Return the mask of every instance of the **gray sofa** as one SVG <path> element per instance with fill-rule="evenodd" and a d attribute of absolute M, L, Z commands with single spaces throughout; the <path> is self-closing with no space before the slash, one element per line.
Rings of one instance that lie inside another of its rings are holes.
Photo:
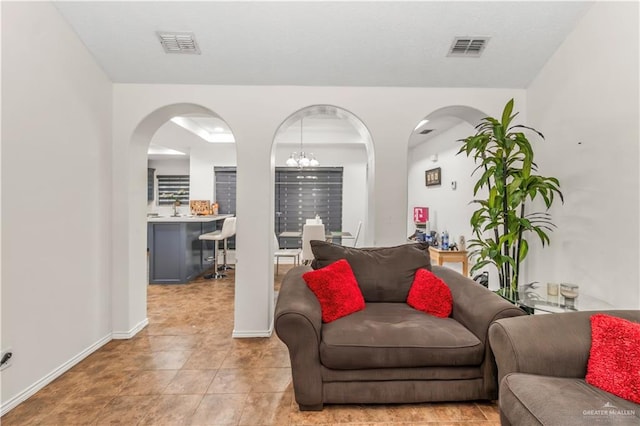
<path fill-rule="evenodd" d="M 500 318 L 523 315 L 522 311 L 475 282 L 448 268 L 433 266 L 432 271 L 449 285 L 453 298 L 453 312 L 449 318 L 438 318 L 413 309 L 405 303 L 417 262 L 430 269 L 428 247 L 419 245 L 384 248 L 358 249 L 338 247 L 326 243 L 315 242 L 316 268 L 345 257 L 351 265 L 366 302 L 365 309 L 329 323 L 322 323 L 320 303 L 303 279 L 301 274 L 312 269 L 307 266 L 296 267 L 287 273 L 280 288 L 275 315 L 275 331 L 289 349 L 295 396 L 301 410 L 321 410 L 324 403 L 408 403 L 434 401 L 489 400 L 497 398 L 497 373 L 487 337 L 490 322 Z"/>
<path fill-rule="evenodd" d="M 591 424 L 640 425 L 640 406 L 585 383 L 585 379 L 591 344 L 591 331 L 590 318 L 596 311 L 585 311 L 502 319 L 492 324 L 489 330 L 489 339 L 497 363 L 500 382 L 499 398 L 501 425 L 548 425 L 579 426 Z M 640 323 L 640 311 L 617 310 L 600 312 Z"/>

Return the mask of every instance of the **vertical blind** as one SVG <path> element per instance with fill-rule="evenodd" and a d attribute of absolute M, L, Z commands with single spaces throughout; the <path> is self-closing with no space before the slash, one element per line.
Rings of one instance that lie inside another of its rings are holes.
<path fill-rule="evenodd" d="M 154 183 L 155 177 L 155 169 L 153 168 L 148 168 L 147 195 L 147 201 L 150 202 L 154 200 L 155 194 L 155 187 Z"/>
<path fill-rule="evenodd" d="M 276 168 L 275 179 L 275 230 L 277 235 L 285 231 L 301 231 L 307 219 L 311 219 L 319 216 L 325 226 L 325 232 L 342 231 L 342 209 L 343 167 L 324 167 L 322 168 L 306 168 L 302 169 Z M 300 248 L 303 240 L 295 238 L 280 238 L 280 246 L 284 248 Z"/>
<path fill-rule="evenodd" d="M 215 194 L 214 199 L 219 205 L 219 214 L 236 214 L 236 167 L 214 167 L 214 181 Z"/>
<path fill-rule="evenodd" d="M 189 200 L 189 195 L 190 175 L 157 175 L 158 183 L 158 205 L 172 205 L 176 198 L 182 203 L 188 204 Z M 183 192 L 179 195 L 177 194 L 181 191 Z"/>
<path fill-rule="evenodd" d="M 219 204 L 219 214 L 236 214 L 236 167 L 214 167 L 214 200 Z M 235 237 L 233 237 L 228 239 L 228 245 L 229 249 L 235 249 Z M 216 226 L 220 229 L 222 225 L 222 221 L 218 221 Z"/>

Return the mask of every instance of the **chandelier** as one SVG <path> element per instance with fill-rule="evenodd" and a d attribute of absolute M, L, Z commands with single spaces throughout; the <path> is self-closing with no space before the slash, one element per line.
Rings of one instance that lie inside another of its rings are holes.
<path fill-rule="evenodd" d="M 300 152 L 292 152 L 286 162 L 286 165 L 290 167 L 315 167 L 319 166 L 319 161 L 315 157 L 313 153 L 310 153 L 309 156 L 306 155 L 303 148 L 303 118 L 301 118 L 300 123 Z"/>

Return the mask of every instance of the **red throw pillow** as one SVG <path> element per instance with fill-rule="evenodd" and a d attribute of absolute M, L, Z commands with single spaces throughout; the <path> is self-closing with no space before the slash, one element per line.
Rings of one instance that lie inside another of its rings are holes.
<path fill-rule="evenodd" d="M 417 269 L 415 277 L 407 298 L 407 304 L 413 308 L 438 317 L 445 318 L 451 314 L 453 301 L 451 292 L 446 283 L 429 271 L 425 269 Z"/>
<path fill-rule="evenodd" d="M 323 322 L 327 323 L 361 310 L 365 308 L 365 302 L 362 294 L 350 265 L 344 258 L 335 262 L 323 268 L 308 272 L 303 274 L 303 278 L 320 302 Z"/>
<path fill-rule="evenodd" d="M 592 340 L 586 378 L 587 383 L 627 400 L 640 404 L 640 323 L 632 322 L 624 319 L 603 314 L 591 315 Z"/>

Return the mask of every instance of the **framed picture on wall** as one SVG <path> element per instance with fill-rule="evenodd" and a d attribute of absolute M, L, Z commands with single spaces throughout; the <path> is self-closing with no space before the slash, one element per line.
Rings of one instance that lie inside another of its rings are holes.
<path fill-rule="evenodd" d="M 425 171 L 426 186 L 430 186 L 439 185 L 441 184 L 441 169 L 439 166 L 438 168 L 430 169 Z"/>

